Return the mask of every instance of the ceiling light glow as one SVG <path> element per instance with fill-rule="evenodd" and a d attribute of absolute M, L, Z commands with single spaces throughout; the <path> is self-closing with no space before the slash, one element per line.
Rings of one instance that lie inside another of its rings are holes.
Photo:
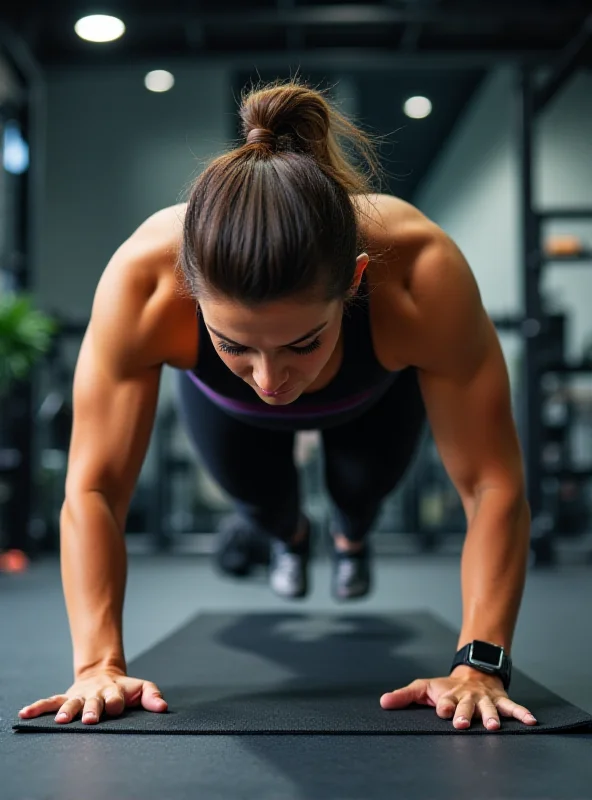
<path fill-rule="evenodd" d="M 173 75 L 169 72 L 165 70 L 155 70 L 148 73 L 145 78 L 145 85 L 148 90 L 154 92 L 165 92 L 170 90 L 174 86 L 175 80 Z"/>
<path fill-rule="evenodd" d="M 412 119 L 423 119 L 430 115 L 432 111 L 432 103 L 428 98 L 421 96 L 410 97 L 405 103 L 404 108 L 405 114 Z"/>
<path fill-rule="evenodd" d="M 93 15 L 84 17 L 77 21 L 74 27 L 77 34 L 83 40 L 92 42 L 101 43 L 113 41 L 121 37 L 125 31 L 125 25 L 121 20 L 115 17 L 104 15 Z"/>

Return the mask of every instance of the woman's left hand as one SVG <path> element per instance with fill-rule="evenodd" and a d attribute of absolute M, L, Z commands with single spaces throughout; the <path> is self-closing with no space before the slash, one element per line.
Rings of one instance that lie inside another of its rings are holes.
<path fill-rule="evenodd" d="M 469 728 L 474 715 L 479 717 L 487 730 L 496 731 L 501 727 L 500 716 L 513 717 L 528 725 L 536 725 L 537 721 L 529 710 L 511 700 L 504 689 L 501 681 L 498 677 L 485 674 L 463 665 L 456 668 L 450 676 L 428 679 L 417 679 L 407 686 L 381 696 L 380 703 L 382 708 L 390 710 L 403 708 L 415 703 L 434 707 L 438 716 L 444 719 L 452 719 L 454 727 L 461 730 Z"/>

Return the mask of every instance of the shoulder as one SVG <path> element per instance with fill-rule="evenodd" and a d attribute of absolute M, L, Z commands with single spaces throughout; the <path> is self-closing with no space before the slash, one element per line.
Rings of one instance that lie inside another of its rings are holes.
<path fill-rule="evenodd" d="M 378 320 L 379 338 L 387 349 L 394 349 L 397 354 L 396 360 L 430 370 L 437 365 L 442 365 L 447 359 L 446 353 L 457 352 L 460 346 L 469 361 L 471 342 L 477 352 L 487 332 L 488 319 L 483 307 L 478 286 L 470 266 L 456 243 L 441 228 L 410 204 L 387 195 L 378 195 L 368 218 L 367 230 L 371 260 L 368 269 L 369 281 L 373 295 L 371 300 Z"/>
<path fill-rule="evenodd" d="M 444 264 L 458 257 L 458 248 L 440 227 L 410 203 L 389 195 L 371 195 L 360 207 L 360 223 L 361 243 L 366 246 L 370 258 L 368 273 L 371 283 L 383 292 L 397 295 L 402 291 L 409 293 L 409 299 L 425 284 L 435 280 Z"/>
<path fill-rule="evenodd" d="M 184 206 L 173 206 L 161 210 L 147 218 L 117 249 L 109 261 L 98 283 L 93 303 L 90 328 L 121 362 L 123 368 L 128 363 L 133 366 L 173 363 L 179 357 L 179 343 L 187 340 L 183 333 L 188 326 L 195 326 L 195 306 L 185 292 L 178 268 L 184 213 Z"/>
<path fill-rule="evenodd" d="M 418 247 L 426 243 L 434 236 L 443 231 L 416 207 L 400 198 L 386 194 L 373 194 L 356 199 L 356 207 L 362 243 L 369 247 L 369 254 L 380 261 L 389 262 L 393 259 L 397 260 L 403 252 L 408 252 L 409 248 Z"/>

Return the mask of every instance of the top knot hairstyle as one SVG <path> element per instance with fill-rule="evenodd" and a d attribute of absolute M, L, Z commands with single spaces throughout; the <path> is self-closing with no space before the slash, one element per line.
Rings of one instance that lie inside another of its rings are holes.
<path fill-rule="evenodd" d="M 192 186 L 185 217 L 181 264 L 186 284 L 193 297 L 220 296 L 251 306 L 292 297 L 330 301 L 347 297 L 353 280 L 357 256 L 364 248 L 356 213 L 358 197 L 372 193 L 371 176 L 379 176 L 378 162 L 371 140 L 325 99 L 324 94 L 292 79 L 243 92 L 239 112 L 244 140 L 237 148 L 213 160 Z M 344 139 L 361 153 L 368 169 L 357 168 L 348 159 L 339 138 Z"/>

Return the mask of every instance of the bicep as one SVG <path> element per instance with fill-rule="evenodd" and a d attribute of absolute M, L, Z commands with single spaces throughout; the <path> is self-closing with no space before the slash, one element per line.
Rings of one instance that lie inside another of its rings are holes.
<path fill-rule="evenodd" d="M 488 320 L 486 338 L 479 358 L 475 360 L 471 371 L 464 375 L 461 371 L 449 375 L 435 371 L 420 370 L 420 383 L 429 419 L 437 446 L 447 471 L 465 502 L 482 490 L 497 487 L 521 493 L 523 485 L 522 456 L 513 415 L 510 382 L 502 350 L 493 324 Z"/>
<path fill-rule="evenodd" d="M 123 377 L 116 375 L 97 358 L 90 338 L 84 338 L 75 374 L 73 390 L 73 423 L 66 486 L 66 497 L 84 491 L 97 491 L 104 495 L 122 525 L 148 447 L 157 405 L 161 368 L 144 368 Z"/>
<path fill-rule="evenodd" d="M 420 353 L 417 362 L 424 401 L 436 443 L 445 466 L 466 505 L 480 490 L 495 486 L 518 493 L 522 492 L 523 476 L 522 456 L 512 410 L 510 381 L 502 349 L 494 326 L 484 308 L 476 281 L 468 264 L 455 244 L 445 237 L 425 255 L 416 273 L 416 292 L 422 331 L 418 337 Z"/>
<path fill-rule="evenodd" d="M 126 277 L 117 274 L 115 265 L 110 265 L 97 287 L 91 320 L 82 343 L 75 371 L 73 387 L 73 424 L 66 483 L 66 499 L 76 497 L 80 492 L 95 491 L 103 493 L 122 527 L 128 507 L 149 443 L 157 406 L 162 366 L 151 358 L 144 312 L 146 304 L 145 297 Z"/>

